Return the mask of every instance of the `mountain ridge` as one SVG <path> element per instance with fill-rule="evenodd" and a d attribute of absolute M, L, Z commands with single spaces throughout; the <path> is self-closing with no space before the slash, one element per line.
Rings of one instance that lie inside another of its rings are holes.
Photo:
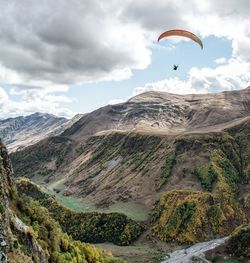
<path fill-rule="evenodd" d="M 180 95 L 162 92 L 147 92 L 136 96 L 128 100 L 127 102 L 114 105 L 108 105 L 94 111 L 84 116 L 62 133 L 62 136 L 66 136 L 74 138 L 86 138 L 98 132 L 102 132 L 110 130 L 132 131 L 146 131 L 154 133 L 177 134 L 188 132 L 204 132 L 209 126 L 211 131 L 213 126 L 218 129 L 218 125 L 221 125 L 220 130 L 224 128 L 223 124 L 237 119 L 249 117 L 250 107 L 250 87 L 243 90 L 229 91 L 220 93 L 208 94 L 202 94 Z"/>
<path fill-rule="evenodd" d="M 78 120 L 82 115 L 77 115 L 72 119 L 67 119 L 63 117 L 58 117 L 52 114 L 36 112 L 30 115 L 4 119 L 5 120 L 0 120 L 0 136 L 7 146 L 9 151 L 12 152 L 26 147 L 29 145 L 33 144 L 46 137 L 59 134 L 74 122 Z"/>

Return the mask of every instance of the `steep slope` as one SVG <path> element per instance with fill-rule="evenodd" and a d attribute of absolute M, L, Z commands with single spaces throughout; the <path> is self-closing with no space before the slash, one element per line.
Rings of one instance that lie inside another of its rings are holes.
<path fill-rule="evenodd" d="M 82 115 L 76 115 L 71 121 L 65 118 L 59 117 L 49 114 L 35 113 L 27 116 L 23 116 L 15 118 L 11 118 L 0 121 L 0 136 L 4 142 L 7 146 L 10 152 L 17 150 L 19 150 L 37 142 L 42 139 L 48 136 L 56 135 L 60 133 L 70 126 L 76 121 L 82 117 Z"/>
<path fill-rule="evenodd" d="M 15 185 L 12 180 L 13 173 L 8 155 L 5 147 L 1 141 L 0 148 L 0 262 L 5 263 L 9 262 L 16 263 L 21 263 L 25 262 L 30 263 L 53 263 L 60 262 L 64 263 L 69 262 L 103 262 L 121 263 L 125 261 L 116 258 L 91 245 L 82 243 L 74 240 L 62 231 L 57 222 L 51 218 L 46 208 L 42 207 L 39 203 L 31 200 L 27 200 L 17 196 Z"/>

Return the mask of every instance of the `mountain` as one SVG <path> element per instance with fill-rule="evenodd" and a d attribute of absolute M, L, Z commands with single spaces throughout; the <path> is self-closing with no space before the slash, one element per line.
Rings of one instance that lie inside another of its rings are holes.
<path fill-rule="evenodd" d="M 115 206 L 126 207 L 123 211 L 135 214 L 140 210 L 147 215 L 143 219 L 147 224 L 146 233 L 143 237 L 149 242 L 153 237 L 166 242 L 195 243 L 230 234 L 235 228 L 249 220 L 245 199 L 249 201 L 250 187 L 249 181 L 250 145 L 250 87 L 244 90 L 200 95 L 178 95 L 160 92 L 151 92 L 138 95 L 125 103 L 106 106 L 84 116 L 59 135 L 46 138 L 33 145 L 10 155 L 18 177 L 28 177 L 65 197 L 70 196 L 95 209 L 104 209 Z"/>
<path fill-rule="evenodd" d="M 56 135 L 60 133 L 74 122 L 78 120 L 82 115 L 77 115 L 71 120 L 65 119 L 67 118 L 57 117 L 51 114 L 43 113 L 36 113 L 26 116 L 22 116 L 14 118 L 9 118 L 4 120 L 0 120 L 0 136 L 7 146 L 10 152 L 17 150 L 19 150 L 37 142 L 42 139 L 48 136 Z"/>
<path fill-rule="evenodd" d="M 181 95 L 172 94 L 164 92 L 147 92 L 136 96 L 124 103 L 106 106 L 84 116 L 61 135 L 75 140 L 79 139 L 81 140 L 94 134 L 101 131 L 108 131 L 112 130 L 121 131 L 139 131 L 160 134 L 172 134 L 217 131 L 221 130 L 229 125 L 231 121 L 243 119 L 249 117 L 250 105 L 249 101 L 250 93 L 250 87 L 243 90 L 209 94 Z"/>
<path fill-rule="evenodd" d="M 18 263 L 24 262 L 31 263 L 42 262 L 40 263 L 57 262 L 102 262 L 125 263 L 123 260 L 115 258 L 110 254 L 105 253 L 104 251 L 93 246 L 79 241 L 75 241 L 60 229 L 58 222 L 53 219 L 46 208 L 41 206 L 38 202 L 26 198 L 17 194 L 16 186 L 13 180 L 13 173 L 7 151 L 4 145 L 0 141 L 0 263 L 8 263 L 6 262 Z"/>

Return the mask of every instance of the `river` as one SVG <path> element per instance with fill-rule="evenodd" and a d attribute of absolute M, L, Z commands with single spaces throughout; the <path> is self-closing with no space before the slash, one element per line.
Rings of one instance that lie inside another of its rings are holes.
<path fill-rule="evenodd" d="M 227 238 L 220 238 L 212 240 L 206 242 L 198 243 L 189 247 L 185 249 L 177 250 L 169 254 L 169 256 L 165 258 L 166 259 L 160 263 L 184 263 L 193 262 L 190 260 L 194 257 L 202 258 L 204 263 L 205 262 L 211 262 L 209 261 L 204 259 L 204 255 L 203 253 L 216 247 L 224 243 L 226 239 Z"/>

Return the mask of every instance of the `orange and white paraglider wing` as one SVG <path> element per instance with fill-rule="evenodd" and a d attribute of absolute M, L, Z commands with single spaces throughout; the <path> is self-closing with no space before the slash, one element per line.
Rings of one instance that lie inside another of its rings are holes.
<path fill-rule="evenodd" d="M 200 38 L 191 32 L 184 30 L 175 29 L 173 30 L 169 30 L 164 32 L 159 36 L 158 41 L 159 41 L 164 38 L 171 36 L 178 36 L 185 37 L 191 39 L 200 45 L 203 50 L 203 44 Z"/>

